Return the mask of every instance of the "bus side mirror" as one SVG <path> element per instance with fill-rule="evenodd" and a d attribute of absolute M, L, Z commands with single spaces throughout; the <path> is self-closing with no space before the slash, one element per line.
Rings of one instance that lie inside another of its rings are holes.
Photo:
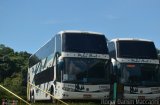
<path fill-rule="evenodd" d="M 63 70 L 64 64 L 64 60 L 63 62 L 62 60 L 58 62 L 58 66 L 59 70 Z"/>

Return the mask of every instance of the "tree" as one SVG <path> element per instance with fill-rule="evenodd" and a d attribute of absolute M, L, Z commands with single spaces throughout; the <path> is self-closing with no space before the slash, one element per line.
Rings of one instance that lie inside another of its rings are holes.
<path fill-rule="evenodd" d="M 14 52 L 14 50 L 13 49 L 2 44 L 0 44 L 0 83 L 2 84 L 10 90 L 19 95 L 23 97 L 26 96 L 26 86 L 27 76 L 28 60 L 31 54 L 30 54 L 25 51 L 18 52 Z M 0 89 L 0 99 L 6 97 L 8 98 L 12 96 L 3 90 Z"/>

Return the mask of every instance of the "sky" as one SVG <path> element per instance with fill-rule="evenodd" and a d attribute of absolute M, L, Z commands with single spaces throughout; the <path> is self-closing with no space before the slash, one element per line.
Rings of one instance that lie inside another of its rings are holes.
<path fill-rule="evenodd" d="M 26 51 L 30 53 L 34 53 L 58 32 L 64 30 L 71 30 L 92 31 L 97 32 L 104 33 L 106 37 L 110 40 L 114 38 L 137 38 L 148 39 L 154 41 L 157 48 L 160 48 L 160 0 L 0 0 L 0 44 L 4 44 L 7 46 L 12 48 L 16 51 Z"/>

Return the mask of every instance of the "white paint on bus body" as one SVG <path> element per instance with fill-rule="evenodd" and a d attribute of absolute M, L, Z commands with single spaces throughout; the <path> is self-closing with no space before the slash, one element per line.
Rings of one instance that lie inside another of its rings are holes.
<path fill-rule="evenodd" d="M 136 87 L 132 86 L 134 87 L 128 86 L 124 86 L 124 99 L 138 99 L 143 97 L 145 99 L 158 99 L 160 95 L 160 87 Z M 133 93 L 131 95 L 131 90 Z M 131 89 L 132 87 L 132 90 Z"/>

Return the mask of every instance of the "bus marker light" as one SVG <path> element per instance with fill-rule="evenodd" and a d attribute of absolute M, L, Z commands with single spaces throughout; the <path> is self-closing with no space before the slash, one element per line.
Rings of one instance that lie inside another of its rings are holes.
<path fill-rule="evenodd" d="M 128 64 L 127 67 L 132 68 L 136 67 L 134 66 L 136 65 Z"/>

